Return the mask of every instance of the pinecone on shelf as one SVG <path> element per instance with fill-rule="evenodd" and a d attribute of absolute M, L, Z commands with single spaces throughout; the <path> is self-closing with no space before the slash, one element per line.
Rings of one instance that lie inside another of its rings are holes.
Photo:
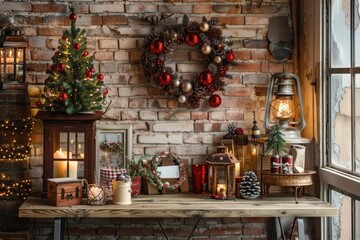
<path fill-rule="evenodd" d="M 240 194 L 243 198 L 248 199 L 255 199 L 260 196 L 261 189 L 260 186 L 257 175 L 254 172 L 250 171 L 245 173 L 240 184 Z"/>

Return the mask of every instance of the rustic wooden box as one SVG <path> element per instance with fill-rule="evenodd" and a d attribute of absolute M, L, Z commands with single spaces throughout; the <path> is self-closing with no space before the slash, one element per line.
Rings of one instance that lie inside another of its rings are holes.
<path fill-rule="evenodd" d="M 72 178 L 50 178 L 47 182 L 47 187 L 48 201 L 50 205 L 57 206 L 66 206 L 77 205 L 81 204 L 82 198 L 82 184 L 81 180 L 76 179 Z"/>

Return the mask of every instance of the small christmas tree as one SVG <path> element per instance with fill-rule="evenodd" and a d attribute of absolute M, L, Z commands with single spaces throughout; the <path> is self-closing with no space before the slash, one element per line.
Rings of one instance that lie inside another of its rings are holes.
<path fill-rule="evenodd" d="M 86 112 L 100 110 L 105 102 L 105 95 L 109 92 L 103 83 L 104 75 L 95 73 L 95 69 L 93 63 L 93 56 L 89 56 L 85 34 L 85 29 L 81 30 L 75 26 L 77 16 L 71 7 L 70 21 L 71 19 L 71 30 L 65 30 L 62 37 L 59 41 L 59 45 L 58 50 L 52 58 L 53 63 L 50 69 L 45 72 L 50 75 L 45 81 L 44 96 L 45 100 L 44 105 L 45 110 L 65 112 L 70 115 L 80 112 Z"/>
<path fill-rule="evenodd" d="M 260 196 L 261 189 L 260 188 L 260 184 L 259 184 L 257 175 L 254 172 L 250 171 L 245 173 L 240 184 L 241 185 L 240 194 L 243 198 L 248 199 L 254 199 Z"/>
<path fill-rule="evenodd" d="M 286 151 L 286 142 L 283 137 L 284 137 L 284 135 L 281 131 L 281 128 L 279 124 L 277 123 L 272 126 L 271 127 L 268 133 L 268 137 L 266 143 L 266 151 L 269 152 L 273 151 L 272 152 L 273 155 L 279 155 L 285 151 Z"/>

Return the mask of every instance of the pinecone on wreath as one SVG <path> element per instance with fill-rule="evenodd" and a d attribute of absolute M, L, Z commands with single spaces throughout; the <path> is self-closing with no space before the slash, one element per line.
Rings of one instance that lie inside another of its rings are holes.
<path fill-rule="evenodd" d="M 250 171 L 245 173 L 240 184 L 240 194 L 243 198 L 248 199 L 255 199 L 260 196 L 260 192 L 261 192 L 260 186 L 257 175 L 254 172 Z"/>

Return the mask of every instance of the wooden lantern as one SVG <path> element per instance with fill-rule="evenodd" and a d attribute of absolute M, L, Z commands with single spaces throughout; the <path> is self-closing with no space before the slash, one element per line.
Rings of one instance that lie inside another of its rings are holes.
<path fill-rule="evenodd" d="M 222 146 L 219 146 L 216 153 L 211 154 L 207 159 L 206 162 L 208 165 L 208 181 L 211 193 L 221 195 L 225 192 L 227 197 L 235 194 L 235 179 L 236 175 L 235 170 L 235 166 L 238 161 L 234 155 L 226 150 L 226 147 Z"/>
<path fill-rule="evenodd" d="M 100 120 L 102 116 L 102 112 L 76 114 L 74 115 L 68 115 L 65 113 L 57 112 L 39 111 L 35 118 L 43 120 L 43 134 L 44 138 L 43 147 L 43 154 L 44 158 L 43 169 L 43 191 L 47 192 L 47 178 L 61 178 L 68 177 L 78 179 L 85 179 L 89 182 L 94 182 L 95 160 L 95 121 Z"/>

